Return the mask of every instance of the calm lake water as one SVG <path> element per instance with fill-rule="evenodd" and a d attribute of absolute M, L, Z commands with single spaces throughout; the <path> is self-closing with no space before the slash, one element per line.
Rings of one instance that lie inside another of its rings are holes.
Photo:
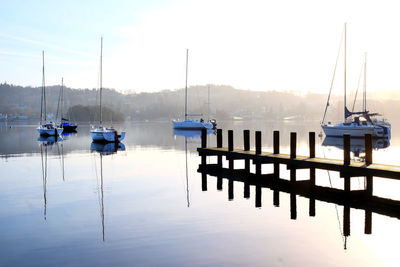
<path fill-rule="evenodd" d="M 7 124 L 3 122 L 0 127 L 0 266 L 7 266 L 274 266 L 399 266 L 397 242 L 400 238 L 400 222 L 398 218 L 372 213 L 372 234 L 365 234 L 365 210 L 350 208 L 350 235 L 345 237 L 343 231 L 343 206 L 316 200 L 314 217 L 309 215 L 309 198 L 296 196 L 296 217 L 291 216 L 291 195 L 281 191 L 279 207 L 275 206 L 273 190 L 262 188 L 261 207 L 256 207 L 255 186 L 250 186 L 250 198 L 244 198 L 244 183 L 223 181 L 222 190 L 217 190 L 217 177 L 207 176 L 207 191 L 203 190 L 201 174 L 197 172 L 201 160 L 196 151 L 201 139 L 195 133 L 173 132 L 171 122 L 133 123 L 121 125 L 127 131 L 126 138 L 120 146 L 92 144 L 88 126 L 80 125 L 76 134 L 67 136 L 57 142 L 53 139 L 38 140 L 35 125 Z M 254 147 L 254 130 L 263 130 L 263 151 L 272 151 L 272 130 L 281 130 L 281 153 L 289 152 L 289 132 L 297 132 L 298 155 L 308 155 L 308 131 L 320 132 L 318 122 L 288 123 L 255 121 L 251 122 L 220 122 L 218 126 L 224 129 L 224 145 L 228 144 L 226 130 L 234 129 L 235 146 L 242 146 L 242 129 L 251 129 L 251 146 Z M 391 139 L 374 141 L 373 162 L 400 165 L 400 122 L 393 122 Z M 374 179 L 374 196 L 400 200 L 400 180 Z M 341 159 L 343 153 L 337 140 L 317 139 L 316 156 Z M 316 170 L 316 184 L 343 189 L 343 182 L 338 173 Z M 362 160 L 363 154 L 362 142 L 352 141 L 353 160 Z M 352 178 L 351 189 L 364 189 L 364 177 Z M 297 179 L 308 179 L 309 170 L 297 170 Z M 288 179 L 289 171 L 282 164 L 280 177 Z M 216 135 L 210 134 L 207 141 L 213 146 L 216 142 Z M 272 168 L 264 164 L 263 173 L 272 172 Z M 243 163 L 235 162 L 235 168 L 243 167 Z M 212 163 L 217 161 L 212 158 L 208 161 Z"/>

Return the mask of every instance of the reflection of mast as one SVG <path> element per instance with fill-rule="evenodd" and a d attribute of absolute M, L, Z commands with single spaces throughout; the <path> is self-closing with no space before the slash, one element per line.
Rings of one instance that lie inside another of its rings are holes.
<path fill-rule="evenodd" d="M 189 189 L 188 172 L 188 165 L 187 148 L 187 137 L 185 137 L 185 149 L 186 165 L 186 189 L 187 199 L 187 203 L 188 207 L 190 206 L 190 202 Z"/>
<path fill-rule="evenodd" d="M 57 147 L 58 153 L 60 156 L 61 163 L 62 177 L 62 178 L 65 183 L 65 177 L 64 164 L 63 149 L 63 144 L 61 141 L 61 153 L 60 153 L 58 144 L 57 142 Z"/>
<path fill-rule="evenodd" d="M 103 243 L 105 240 L 105 233 L 104 216 L 104 201 L 103 178 L 102 161 L 102 155 L 100 152 L 100 193 L 99 199 L 100 209 L 100 214 L 102 222 L 102 235 Z"/>
<path fill-rule="evenodd" d="M 47 182 L 47 146 L 45 146 L 44 154 L 45 153 L 44 158 L 43 156 L 43 148 L 42 144 L 40 145 L 41 153 L 42 172 L 43 191 L 44 201 L 44 219 L 46 220 L 47 202 L 47 192 L 46 188 Z"/>

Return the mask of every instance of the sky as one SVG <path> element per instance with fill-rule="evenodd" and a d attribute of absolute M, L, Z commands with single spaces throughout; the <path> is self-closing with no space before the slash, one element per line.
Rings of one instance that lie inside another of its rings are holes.
<path fill-rule="evenodd" d="M 347 90 L 354 90 L 357 86 L 365 52 L 367 52 L 367 91 L 400 90 L 400 65 L 400 21 L 398 1 L 310 0 L 297 1 L 293 0 L 265 1 L 205 0 L 200 1 L 166 0 L 135 1 L 130 0 L 42 1 L 4 1 L 0 10 L 0 81 L 25 86 L 40 86 L 42 81 L 42 65 L 41 52 L 45 51 L 46 85 L 60 84 L 62 76 L 67 87 L 80 88 L 98 88 L 100 39 L 103 35 L 103 86 L 126 92 L 152 92 L 168 89 L 176 89 L 185 87 L 185 65 L 186 49 L 189 49 L 188 86 L 209 84 L 229 85 L 242 89 L 265 91 L 271 90 L 309 92 L 328 94 L 345 21 L 347 25 Z M 333 92 L 340 95 L 343 91 L 343 54 L 341 54 L 334 84 Z"/>

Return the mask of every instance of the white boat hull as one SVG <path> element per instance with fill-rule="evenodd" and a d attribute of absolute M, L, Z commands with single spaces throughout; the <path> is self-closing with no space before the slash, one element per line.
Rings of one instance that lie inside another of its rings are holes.
<path fill-rule="evenodd" d="M 89 132 L 93 141 L 98 142 L 118 142 L 123 140 L 125 136 L 125 132 L 122 132 L 118 133 L 117 131 L 113 130 L 102 130 L 96 129 Z"/>
<path fill-rule="evenodd" d="M 376 125 L 360 126 L 345 126 L 342 124 L 331 126 L 327 125 L 323 125 L 322 128 L 326 136 L 333 137 L 341 137 L 345 134 L 350 134 L 351 137 L 360 137 L 360 138 L 365 136 L 365 134 L 371 134 L 373 138 L 374 137 L 390 137 L 390 127 Z"/>
<path fill-rule="evenodd" d="M 48 129 L 44 127 L 39 126 L 37 129 L 38 133 L 43 136 L 54 136 L 62 134 L 63 130 L 63 128 L 54 128 Z"/>
<path fill-rule="evenodd" d="M 174 129 L 186 129 L 190 130 L 197 129 L 213 129 L 214 125 L 212 123 L 208 122 L 202 122 L 198 120 L 186 120 L 184 121 L 174 121 L 173 124 Z"/>

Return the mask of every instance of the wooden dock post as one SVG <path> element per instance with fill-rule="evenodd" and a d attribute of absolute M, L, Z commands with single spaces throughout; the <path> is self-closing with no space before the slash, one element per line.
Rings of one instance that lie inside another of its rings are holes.
<path fill-rule="evenodd" d="M 257 208 L 261 208 L 262 206 L 262 189 L 260 185 L 258 185 L 256 186 L 255 199 L 255 207 Z"/>
<path fill-rule="evenodd" d="M 273 134 L 273 152 L 274 154 L 278 154 L 280 153 L 280 149 L 279 145 L 280 145 L 279 135 L 279 131 L 274 131 Z M 280 174 L 279 167 L 279 163 L 274 163 L 274 177 L 275 179 L 279 179 Z"/>
<path fill-rule="evenodd" d="M 372 164 L 372 138 L 371 134 L 365 134 L 365 161 L 366 165 L 368 165 Z"/>
<path fill-rule="evenodd" d="M 348 134 L 344 134 L 343 137 L 343 147 L 344 155 L 343 157 L 344 165 L 350 165 L 350 135 Z"/>
<path fill-rule="evenodd" d="M 262 144 L 261 131 L 256 131 L 255 134 L 255 153 L 258 155 L 262 153 L 261 150 Z M 257 175 L 261 175 L 261 163 L 256 163 L 256 173 Z"/>
<path fill-rule="evenodd" d="M 231 201 L 234 199 L 234 181 L 231 179 L 229 179 L 228 184 L 228 200 Z"/>
<path fill-rule="evenodd" d="M 230 152 L 234 150 L 233 139 L 233 130 L 228 130 L 228 151 Z M 229 169 L 234 169 L 234 160 L 230 158 L 229 161 Z"/>
<path fill-rule="evenodd" d="M 217 148 L 222 148 L 222 146 L 223 148 L 222 129 L 217 129 Z M 217 157 L 217 162 L 219 166 L 222 166 L 222 157 L 223 156 L 219 155 Z"/>
<path fill-rule="evenodd" d="M 274 154 L 278 154 L 280 153 L 280 149 L 279 144 L 280 146 L 279 142 L 280 144 L 279 135 L 279 131 L 274 131 L 273 134 L 273 152 Z"/>
<path fill-rule="evenodd" d="M 309 146 L 310 158 L 315 158 L 315 132 L 309 132 Z"/>
<path fill-rule="evenodd" d="M 244 151 L 249 151 L 250 149 L 250 130 L 245 130 L 243 131 L 244 143 Z M 245 171 L 248 172 L 250 171 L 250 161 L 249 159 L 245 159 Z"/>
<path fill-rule="evenodd" d="M 295 132 L 291 132 L 290 135 L 290 158 L 292 159 L 296 158 L 296 145 L 297 133 Z"/>
<path fill-rule="evenodd" d="M 202 148 L 206 148 L 207 146 L 207 129 L 202 129 L 201 132 L 201 146 Z M 204 154 L 201 158 L 201 163 L 202 165 L 206 165 L 206 157 Z"/>

